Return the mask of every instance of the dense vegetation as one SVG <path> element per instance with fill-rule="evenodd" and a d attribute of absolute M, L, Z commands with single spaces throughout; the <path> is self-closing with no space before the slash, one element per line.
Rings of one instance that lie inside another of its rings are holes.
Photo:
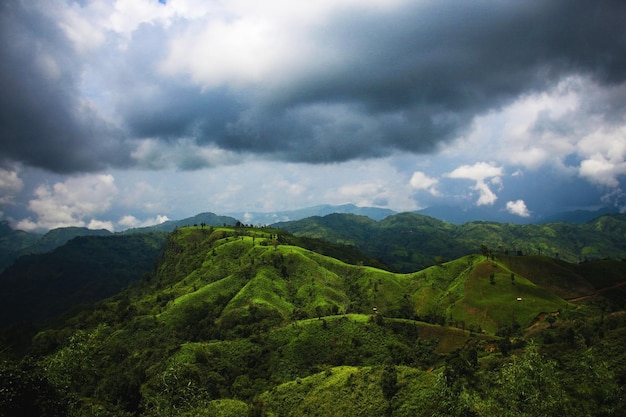
<path fill-rule="evenodd" d="M 297 221 L 280 223 L 274 225 L 299 236 L 306 236 L 349 245 L 378 258 L 402 272 L 411 272 L 447 260 L 478 252 L 481 247 L 502 253 L 544 255 L 575 263 L 606 258 L 620 259 L 626 257 L 626 214 L 619 214 L 603 216 L 584 224 L 553 223 L 538 225 L 517 225 L 505 223 L 481 222 L 472 222 L 461 225 L 455 225 L 414 213 L 404 213 L 388 217 L 378 222 L 366 217 L 347 214 L 334 214 L 322 217 L 313 217 Z"/>
<path fill-rule="evenodd" d="M 125 236 L 116 235 L 106 236 L 87 236 L 77 237 L 52 252 L 23 256 L 0 274 L 0 328 L 24 322 L 38 323 L 47 321 L 82 303 L 90 303 L 116 294 L 132 282 L 140 280 L 143 274 L 152 272 L 162 252 L 166 238 L 166 234 L 144 234 Z"/>
<path fill-rule="evenodd" d="M 124 291 L 74 315 L 63 324 L 40 331 L 30 342 L 27 355 L 11 357 L 10 339 L 2 349 L 5 360 L 0 367 L 0 415 L 135 416 L 265 416 L 333 415 L 396 416 L 469 415 L 486 416 L 623 415 L 626 410 L 621 388 L 626 381 L 626 318 L 620 284 L 626 280 L 624 261 L 613 260 L 576 264 L 545 256 L 520 256 L 487 250 L 404 275 L 366 265 L 376 261 L 339 246 L 293 236 L 276 229 L 195 226 L 178 229 L 169 235 L 158 266 Z M 72 241 L 81 247 L 113 237 Z M 111 263 L 97 267 L 114 274 Z"/>

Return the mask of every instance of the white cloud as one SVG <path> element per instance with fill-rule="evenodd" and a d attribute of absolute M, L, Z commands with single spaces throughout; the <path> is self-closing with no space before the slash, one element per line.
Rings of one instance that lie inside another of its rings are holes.
<path fill-rule="evenodd" d="M 75 2 L 65 8 L 59 9 L 59 14 L 57 18 L 59 26 L 73 43 L 76 50 L 80 52 L 86 52 L 94 49 L 102 45 L 106 38 L 104 28 L 105 24 L 105 16 L 108 12 L 106 3 L 98 2 L 92 2 L 87 5 L 82 6 Z"/>
<path fill-rule="evenodd" d="M 189 75 L 192 80 L 207 89 L 225 84 L 230 85 L 244 85 L 258 82 L 280 69 L 288 65 L 288 57 L 292 58 L 297 51 L 290 38 L 271 22 L 252 17 L 243 17 L 232 21 L 212 21 L 202 25 L 193 25 L 182 34 L 170 41 L 168 55 L 160 68 L 164 74 L 171 75 L 181 73 Z"/>
<path fill-rule="evenodd" d="M 13 202 L 15 195 L 21 191 L 23 187 L 23 182 L 19 176 L 17 170 L 9 170 L 0 168 L 0 205 L 9 204 Z"/>
<path fill-rule="evenodd" d="M 620 104 L 626 96 L 626 83 L 620 85 L 602 86 L 585 77 L 577 76 L 563 79 L 559 84 L 547 91 L 525 95 L 501 109 L 475 118 L 472 132 L 457 142 L 457 146 L 446 149 L 440 154 L 466 158 L 488 158 L 499 163 L 535 170 L 547 166 L 567 176 L 579 176 L 602 187 L 619 188 L 622 178 L 626 173 L 626 125 L 621 117 L 616 117 L 608 110 L 613 102 Z M 518 168 L 514 176 L 521 172 Z"/>
<path fill-rule="evenodd" d="M 434 196 L 440 195 L 436 187 L 440 180 L 430 177 L 421 171 L 415 171 L 412 176 L 410 180 L 410 186 L 418 190 L 425 190 Z"/>
<path fill-rule="evenodd" d="M 607 127 L 604 129 L 596 131 L 584 138 L 579 145 L 581 152 L 585 158 L 581 162 L 579 169 L 579 174 L 594 183 L 614 188 L 619 186 L 619 182 L 618 178 L 626 174 L 626 139 L 626 126 L 618 129 L 611 129 Z"/>
<path fill-rule="evenodd" d="M 167 46 L 167 55 L 159 68 L 166 75 L 184 74 L 204 89 L 224 85 L 240 87 L 263 82 L 263 89 L 279 83 L 283 86 L 294 78 L 318 70 L 326 72 L 346 58 L 332 43 L 324 42 L 322 38 L 311 37 L 310 33 L 318 30 L 328 16 L 337 12 L 372 10 L 382 11 L 392 9 L 405 1 L 374 0 L 366 1 L 345 0 L 335 1 L 325 0 L 305 3 L 282 0 L 269 0 L 261 3 L 246 0 L 215 3 L 210 11 L 187 21 L 185 29 L 171 37 Z M 177 17 L 185 17 L 182 12 Z"/>
<path fill-rule="evenodd" d="M 618 176 L 626 174 L 626 162 L 615 163 L 607 159 L 603 156 L 597 154 L 586 160 L 582 161 L 579 169 L 580 175 L 595 183 L 613 188 L 619 186 Z"/>
<path fill-rule="evenodd" d="M 72 177 L 62 182 L 58 182 L 52 185 L 42 184 L 34 190 L 35 198 L 29 201 L 28 209 L 36 215 L 35 220 L 28 218 L 17 222 L 17 228 L 25 230 L 48 229 L 72 226 L 89 227 L 90 224 L 97 225 L 104 224 L 93 217 L 109 210 L 114 197 L 119 193 L 112 175 L 98 174 L 100 175 L 88 175 L 77 177 Z"/>
<path fill-rule="evenodd" d="M 517 215 L 521 217 L 530 217 L 531 214 L 526 205 L 524 201 L 520 199 L 515 201 L 508 201 L 506 204 L 506 208 L 509 213 Z"/>
<path fill-rule="evenodd" d="M 104 221 L 93 219 L 91 219 L 87 225 L 86 227 L 89 229 L 94 230 L 104 229 L 108 230 L 112 232 L 114 231 L 114 227 L 112 222 L 110 221 Z"/>
<path fill-rule="evenodd" d="M 500 176 L 503 172 L 503 168 L 495 166 L 494 163 L 478 162 L 473 165 L 462 165 L 446 175 L 448 178 L 469 179 L 481 182 L 488 178 Z"/>
<path fill-rule="evenodd" d="M 456 179 L 467 179 L 475 181 L 475 185 L 471 188 L 479 192 L 479 197 L 475 204 L 480 205 L 493 205 L 497 199 L 497 197 L 486 182 L 490 177 L 491 184 L 498 186 L 502 189 L 502 182 L 500 177 L 503 173 L 503 168 L 496 166 L 492 163 L 482 162 L 478 162 L 473 165 L 464 165 L 457 168 L 445 176 Z"/>
<path fill-rule="evenodd" d="M 139 220 L 139 219 L 132 215 L 126 215 L 121 218 L 117 221 L 118 226 L 122 229 L 145 227 L 156 225 L 164 222 L 170 220 L 167 216 L 163 215 L 157 215 L 154 217 L 143 220 Z"/>
<path fill-rule="evenodd" d="M 342 202 L 349 202 L 359 206 L 366 206 L 381 205 L 376 203 L 384 202 L 388 201 L 388 192 L 382 184 L 374 181 L 375 182 L 365 182 L 349 184 L 344 185 L 338 188 L 336 192 L 339 197 L 345 201 Z"/>
<path fill-rule="evenodd" d="M 491 190 L 487 184 L 482 181 L 478 181 L 473 189 L 479 192 L 479 197 L 477 201 L 476 200 L 476 205 L 480 206 L 483 205 L 493 205 L 498 198 Z"/>

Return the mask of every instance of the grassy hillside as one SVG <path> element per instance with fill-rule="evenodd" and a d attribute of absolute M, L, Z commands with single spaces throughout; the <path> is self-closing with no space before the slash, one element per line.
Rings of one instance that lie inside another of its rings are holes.
<path fill-rule="evenodd" d="M 605 288 L 613 280 L 590 280 L 599 270 L 612 271 L 615 279 L 622 279 L 615 266 L 603 265 L 586 269 L 541 257 L 490 257 L 475 254 L 410 273 L 395 273 L 366 265 L 368 258 L 351 251 L 286 234 L 276 229 L 216 227 L 184 227 L 170 234 L 157 269 L 123 292 L 72 317 L 64 326 L 39 332 L 32 341 L 29 358 L 20 364 L 0 367 L 2 380 L 19 381 L 5 387 L 11 393 L 0 406 L 16 408 L 34 385 L 46 384 L 38 396 L 73 416 L 154 416 L 253 415 L 266 416 L 333 415 L 396 416 L 465 415 L 498 416 L 520 407 L 526 411 L 514 415 L 593 415 L 585 411 L 613 409 L 601 415 L 618 415 L 623 409 L 617 387 L 626 370 L 616 365 L 626 354 L 613 355 L 617 375 L 608 371 L 597 357 L 621 341 L 625 321 L 618 311 L 600 310 L 593 304 L 566 302 L 560 295 L 584 294 L 589 289 Z M 542 396 L 543 402 L 512 396 L 508 389 Z M 525 341 L 523 331 L 529 328 L 543 347 Z M 322 254 L 329 252 L 344 254 L 352 263 Z M 562 360 L 557 365 L 546 357 L 556 351 Z M 586 361 L 569 360 L 584 353 Z"/>

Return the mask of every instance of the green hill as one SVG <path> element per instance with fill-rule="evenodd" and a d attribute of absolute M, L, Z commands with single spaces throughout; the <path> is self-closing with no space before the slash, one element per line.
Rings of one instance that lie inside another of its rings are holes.
<path fill-rule="evenodd" d="M 585 224 L 554 223 L 538 225 L 517 225 L 506 223 L 482 222 L 472 222 L 461 225 L 455 225 L 414 213 L 401 213 L 377 222 L 366 217 L 347 214 L 334 214 L 323 217 L 314 217 L 298 221 L 278 223 L 274 225 L 298 236 L 308 236 L 333 242 L 351 245 L 369 255 L 377 257 L 400 272 L 411 272 L 447 260 L 478 252 L 483 248 L 498 253 L 546 255 L 572 263 L 607 258 L 626 259 L 626 215 L 620 214 L 603 216 Z"/>
<path fill-rule="evenodd" d="M 169 235 L 157 267 L 124 291 L 69 318 L 64 325 L 43 330 L 34 337 L 24 361 L 0 365 L 0 388 L 11 394 L 0 399 L 2 410 L 19 410 L 36 391 L 37 404 L 64 411 L 55 415 L 86 416 L 155 416 L 252 415 L 269 416 L 330 415 L 397 416 L 464 415 L 498 416 L 517 409 L 524 411 L 513 415 L 619 415 L 624 409 L 619 390 L 619 378 L 626 378 L 625 354 L 613 351 L 625 339 L 626 321 L 620 311 L 586 301 L 571 303 L 562 298 L 607 290 L 624 278 L 615 262 L 581 266 L 542 257 L 473 254 L 410 273 L 396 273 L 367 265 L 372 259 L 352 249 L 286 234 L 276 228 L 180 227 Z M 610 369 L 601 361 L 603 352 L 612 352 Z M 390 219 L 403 228 L 412 217 Z M 526 329 L 534 335 L 535 342 L 523 337 Z M 597 279 L 600 270 L 611 276 Z M 524 391 L 524 397 L 510 394 Z"/>

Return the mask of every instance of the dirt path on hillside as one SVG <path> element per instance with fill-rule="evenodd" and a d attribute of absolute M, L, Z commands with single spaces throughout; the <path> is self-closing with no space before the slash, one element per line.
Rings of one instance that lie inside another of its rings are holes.
<path fill-rule="evenodd" d="M 609 287 L 603 288 L 598 290 L 592 294 L 566 299 L 566 301 L 571 302 L 576 302 L 591 298 L 596 296 L 604 292 L 617 288 L 624 286 L 626 286 L 626 281 L 624 281 L 615 284 Z"/>

